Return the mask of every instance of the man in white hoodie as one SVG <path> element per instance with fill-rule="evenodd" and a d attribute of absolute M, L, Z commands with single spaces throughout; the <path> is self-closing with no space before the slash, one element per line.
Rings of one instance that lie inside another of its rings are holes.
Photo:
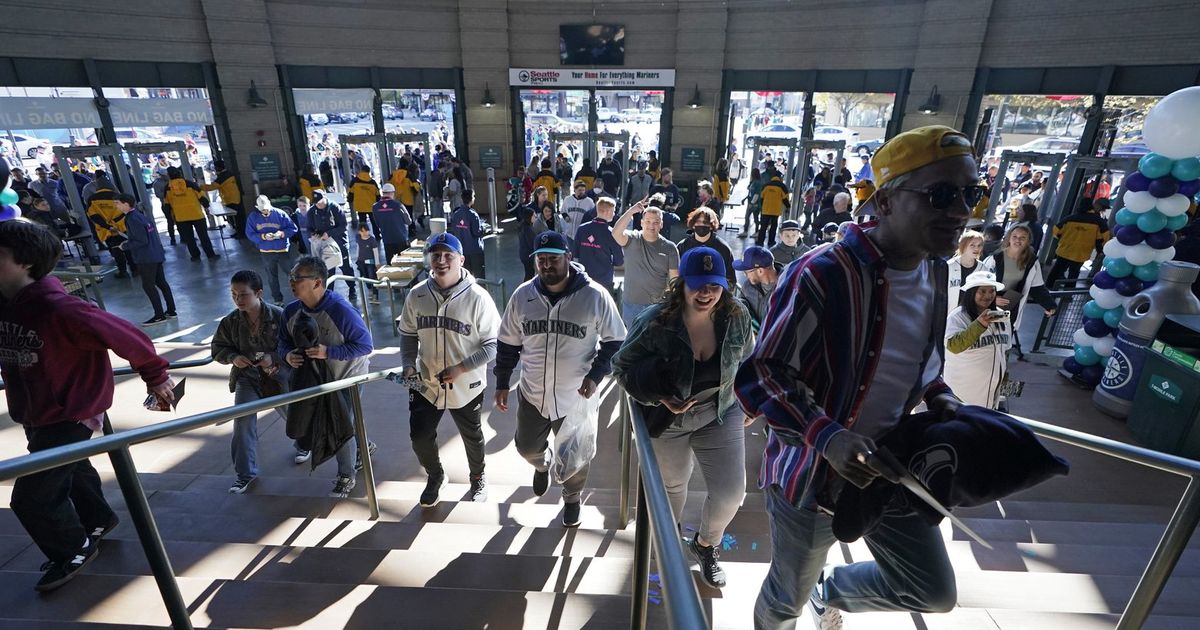
<path fill-rule="evenodd" d="M 438 454 L 436 428 L 445 411 L 449 411 L 458 428 L 465 447 L 470 473 L 470 493 L 472 502 L 487 501 L 487 486 L 484 471 L 484 439 L 481 423 L 481 411 L 486 382 L 486 366 L 496 355 L 496 340 L 500 317 L 493 300 L 488 293 L 463 266 L 465 262 L 462 245 L 453 234 L 442 233 L 430 236 L 425 249 L 430 261 L 430 277 L 413 288 L 405 301 L 402 314 L 396 321 L 400 335 L 400 358 L 403 374 L 409 382 L 410 435 L 413 450 L 428 475 L 427 485 L 420 498 L 421 507 L 437 505 L 440 491 L 446 484 L 446 476 Z"/>
<path fill-rule="evenodd" d="M 568 242 L 574 242 L 578 228 L 585 222 L 590 220 L 589 213 L 594 214 L 596 203 L 592 198 L 587 195 L 587 187 L 585 181 L 579 180 L 574 183 L 574 195 L 564 198 L 561 210 L 564 218 L 561 232 L 567 237 Z"/>
<path fill-rule="evenodd" d="M 495 405 L 502 412 L 507 412 L 511 376 L 519 361 L 521 365 L 515 443 L 520 454 L 535 467 L 533 490 L 539 497 L 547 491 L 552 469 L 556 480 L 563 485 L 563 526 L 572 527 L 580 525 L 580 497 L 595 449 L 599 401 L 591 401 L 601 381 L 611 370 L 611 360 L 627 333 L 619 312 L 608 291 L 590 279 L 582 266 L 572 262 L 565 236 L 555 231 L 545 231 L 534 238 L 537 275 L 517 288 L 508 303 L 500 325 L 497 348 Z M 553 429 L 555 436 L 553 449 L 547 439 Z"/>

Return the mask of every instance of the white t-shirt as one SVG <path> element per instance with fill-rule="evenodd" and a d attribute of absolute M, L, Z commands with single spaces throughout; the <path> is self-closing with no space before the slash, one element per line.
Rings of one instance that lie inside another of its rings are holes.
<path fill-rule="evenodd" d="M 878 365 L 853 430 L 857 433 L 876 439 L 886 434 L 898 421 L 905 408 L 910 393 L 916 385 L 927 385 L 938 376 L 942 361 L 936 349 L 931 355 L 923 373 L 919 373 L 922 359 L 932 333 L 935 290 L 933 285 L 931 263 L 925 260 L 915 270 L 907 271 L 888 268 L 885 273 L 889 286 L 884 338 Z"/>

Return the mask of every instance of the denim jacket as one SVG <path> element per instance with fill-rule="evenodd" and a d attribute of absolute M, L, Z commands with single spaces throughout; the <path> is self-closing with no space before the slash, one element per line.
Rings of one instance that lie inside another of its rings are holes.
<path fill-rule="evenodd" d="M 632 398 L 645 405 L 658 406 L 660 392 L 652 392 L 642 383 L 635 382 L 638 368 L 657 360 L 669 365 L 668 374 L 659 375 L 673 387 L 680 399 L 686 399 L 692 395 L 694 356 L 687 330 L 682 321 L 677 320 L 665 325 L 657 320 L 663 306 L 660 302 L 648 308 L 636 318 L 621 347 L 613 358 L 613 373 Z M 734 378 L 740 363 L 754 349 L 750 315 L 744 305 L 735 300 L 733 315 L 726 320 L 717 319 L 716 324 L 717 343 L 720 349 L 720 388 L 718 396 L 718 417 L 731 406 L 737 403 L 733 390 Z"/>

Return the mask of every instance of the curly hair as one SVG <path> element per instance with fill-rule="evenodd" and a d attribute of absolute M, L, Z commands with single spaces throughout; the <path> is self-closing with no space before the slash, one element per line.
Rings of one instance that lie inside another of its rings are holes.
<path fill-rule="evenodd" d="M 684 277 L 680 276 L 671 279 L 663 293 L 657 301 L 663 306 L 656 319 L 660 324 L 667 325 L 681 318 L 686 302 Z M 712 311 L 710 316 L 715 320 L 719 317 L 728 320 L 736 311 L 736 302 L 730 290 L 723 290 L 721 296 Z"/>

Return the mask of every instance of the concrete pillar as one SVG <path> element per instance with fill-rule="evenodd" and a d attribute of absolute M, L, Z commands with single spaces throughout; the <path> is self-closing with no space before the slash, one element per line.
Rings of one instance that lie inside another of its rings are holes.
<path fill-rule="evenodd" d="M 480 147 L 484 145 L 500 145 L 503 157 L 502 167 L 496 169 L 496 195 L 498 212 L 504 212 L 504 181 L 513 169 L 512 134 L 521 132 L 511 128 L 511 105 L 508 86 L 509 48 L 509 18 L 506 3 L 493 0 L 459 0 L 459 24 L 463 73 L 464 101 L 458 105 L 465 116 L 468 139 L 468 158 L 475 176 L 476 210 L 487 219 L 489 210 L 486 183 L 486 170 L 480 162 Z M 495 105 L 491 107 L 481 105 L 485 89 L 489 89 Z"/>
<path fill-rule="evenodd" d="M 920 27 L 914 59 L 914 67 L 903 123 L 904 130 L 932 124 L 940 124 L 957 128 L 961 126 L 963 112 L 966 108 L 986 38 L 993 0 L 927 0 L 924 6 L 924 17 Z M 923 114 L 917 110 L 928 98 L 935 84 L 941 99 L 940 110 L 935 114 Z"/>
<path fill-rule="evenodd" d="M 711 176 L 712 168 L 718 158 L 716 153 L 719 123 L 723 68 L 725 63 L 726 29 L 728 22 L 728 8 L 714 3 L 681 10 L 677 15 L 676 53 L 673 65 L 676 73 L 672 128 L 666 131 L 671 134 L 670 164 L 676 182 L 688 182 L 690 187 L 698 179 Z M 681 156 L 684 147 L 701 147 L 705 149 L 704 171 L 682 171 Z M 688 106 L 698 86 L 702 105 L 694 110 Z"/>

